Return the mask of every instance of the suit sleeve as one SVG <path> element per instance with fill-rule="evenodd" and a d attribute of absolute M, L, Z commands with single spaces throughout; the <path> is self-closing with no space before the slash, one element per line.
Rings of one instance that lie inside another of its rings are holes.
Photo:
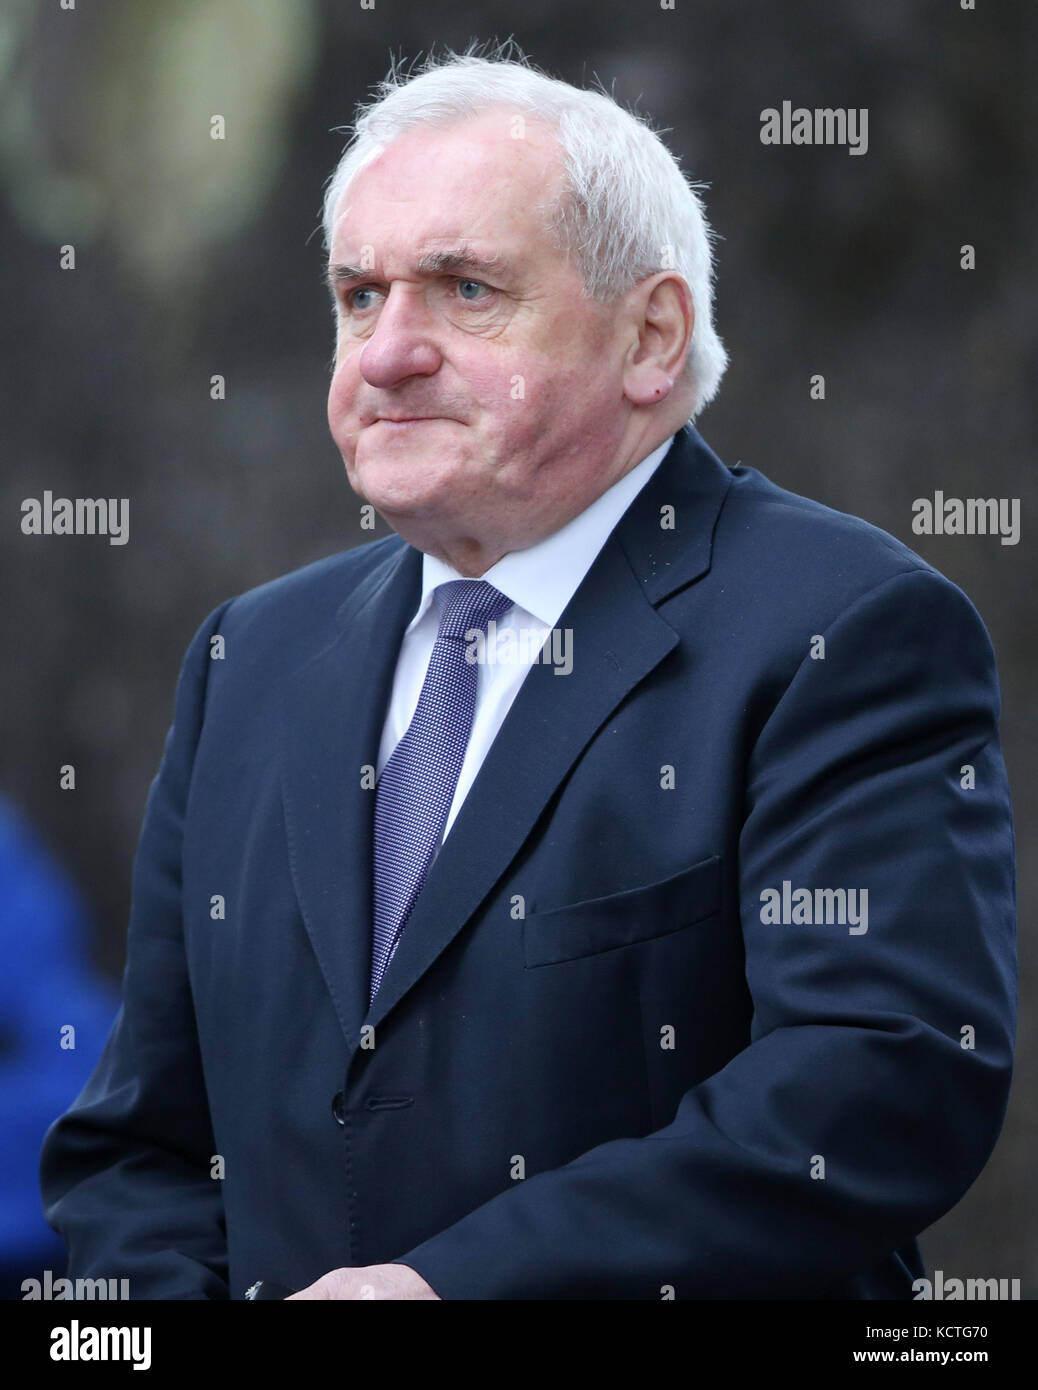
<path fill-rule="evenodd" d="M 986 1162 L 1002 1126 L 1011 1076 L 1016 1008 L 1014 835 L 1007 779 L 998 737 L 999 690 L 992 645 L 977 612 L 961 590 L 932 570 L 895 574 L 855 600 L 825 631 L 825 659 L 806 657 L 770 713 L 746 763 L 745 810 L 739 841 L 739 911 L 753 1015 L 749 1044 L 722 1069 L 684 1094 L 672 1122 L 647 1136 L 613 1140 L 503 1192 L 397 1260 L 416 1269 L 442 1298 L 657 1298 L 668 1284 L 679 1298 L 816 1298 L 908 1243 L 961 1199 Z M 793 889 L 868 889 L 867 927 L 764 922 L 761 894 L 785 882 Z"/>
<path fill-rule="evenodd" d="M 159 771 L 151 786 L 136 856 L 121 1005 L 96 1069 L 70 1109 L 50 1126 L 41 1151 L 40 1175 L 45 1217 L 68 1244 L 70 1278 L 128 1278 L 130 1299 L 207 1300 L 229 1298 L 226 1237 L 220 1184 L 209 1175 L 215 1151 L 183 943 L 181 901 L 181 841 L 193 760 L 201 728 L 212 635 L 217 632 L 226 603 L 210 616 L 193 638 L 179 677 L 174 716 Z"/>

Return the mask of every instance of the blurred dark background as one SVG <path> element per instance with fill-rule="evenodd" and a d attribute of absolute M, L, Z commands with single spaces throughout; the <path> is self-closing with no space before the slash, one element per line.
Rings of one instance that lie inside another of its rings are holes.
<path fill-rule="evenodd" d="M 1037 1045 L 1034 1007 L 1035 797 L 1035 386 L 1038 382 L 1035 178 L 1038 161 L 1038 9 L 1024 0 L 963 11 L 957 0 L 679 1 L 672 11 L 651 0 L 406 5 L 380 0 L 372 11 L 340 0 L 79 0 L 72 11 L 33 0 L 6 0 L 0 31 L 0 281 L 3 291 L 2 459 L 3 743 L 0 785 L 79 887 L 88 907 L 95 972 L 116 985 L 123 965 L 132 858 L 149 783 L 159 764 L 179 664 L 193 630 L 223 598 L 368 538 L 324 418 L 333 340 L 318 227 L 322 185 L 339 156 L 354 106 L 385 73 L 390 59 L 512 34 L 535 63 L 579 85 L 598 77 L 623 103 L 651 116 L 704 194 L 717 242 L 717 323 L 732 360 L 718 399 L 696 423 L 723 460 L 754 465 L 783 486 L 866 518 L 901 539 L 967 591 L 985 620 L 997 651 L 1003 695 L 1003 745 L 1013 790 L 1019 857 L 1021 1000 L 1017 1071 L 1005 1130 L 989 1166 L 961 1204 L 922 1239 L 927 1262 L 951 1275 L 1021 1278 L 1025 1299 L 1038 1291 L 1034 1175 Z M 113 547 L 101 536 L 22 536 L 20 503 L 48 489 L 56 496 L 130 498 L 130 543 Z M 795 105 L 869 108 L 869 149 L 762 146 L 759 113 L 788 100 Z M 912 501 L 941 489 L 947 496 L 1020 498 L 1021 542 L 1004 547 L 997 536 L 913 536 Z M 60 765 L 75 765 L 76 790 L 59 789 Z M 809 398 L 813 373 L 825 374 L 826 400 Z M 976 246 L 976 269 L 960 269 L 960 246 Z M 75 246 L 75 271 L 58 268 L 61 246 Z M 209 139 L 214 114 L 226 118 L 226 140 Z M 212 375 L 226 378 L 226 400 L 210 399 Z"/>

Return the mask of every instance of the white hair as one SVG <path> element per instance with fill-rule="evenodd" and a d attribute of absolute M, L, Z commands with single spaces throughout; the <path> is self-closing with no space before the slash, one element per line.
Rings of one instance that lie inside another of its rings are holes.
<path fill-rule="evenodd" d="M 565 253 L 575 255 L 587 296 L 606 303 L 650 275 L 669 268 L 685 278 L 696 314 L 689 354 L 682 377 L 692 389 L 691 419 L 714 398 L 727 364 L 727 353 L 712 324 L 712 233 L 696 190 L 705 185 L 689 183 L 675 157 L 643 118 L 624 109 L 606 92 L 581 89 L 536 70 L 520 52 L 518 61 L 506 55 L 513 41 L 509 40 L 486 56 L 448 51 L 442 59 L 429 56 L 417 74 L 402 74 L 394 64 L 373 101 L 358 106 L 352 137 L 327 184 L 323 210 L 324 245 L 331 250 L 335 216 L 343 194 L 357 174 L 395 140 L 416 128 L 448 125 L 502 105 L 550 124 L 564 156 L 564 192 L 558 206 L 544 208 L 549 230 Z"/>

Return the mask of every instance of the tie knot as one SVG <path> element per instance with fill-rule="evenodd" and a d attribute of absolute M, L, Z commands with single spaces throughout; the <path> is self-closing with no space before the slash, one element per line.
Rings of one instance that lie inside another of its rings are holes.
<path fill-rule="evenodd" d="M 485 630 L 489 622 L 503 615 L 512 605 L 512 601 L 486 581 L 473 579 L 449 581 L 436 587 L 434 597 L 439 613 L 438 636 L 464 639 L 466 633 L 474 629 Z"/>

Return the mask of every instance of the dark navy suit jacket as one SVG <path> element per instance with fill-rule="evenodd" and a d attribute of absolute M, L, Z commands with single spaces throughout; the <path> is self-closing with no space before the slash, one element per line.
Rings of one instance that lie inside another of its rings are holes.
<path fill-rule="evenodd" d="M 136 861 L 122 1009 L 89 1085 L 48 1134 L 40 1164 L 45 1212 L 70 1245 L 70 1275 L 128 1277 L 133 1298 L 237 1298 L 258 1277 L 300 1288 L 334 1268 L 402 1260 L 446 1299 L 904 1298 L 922 1271 L 915 1237 L 956 1203 L 986 1163 L 1004 1120 L 1015 1030 L 1014 843 L 992 643 L 965 594 L 889 534 L 782 489 L 750 467 L 726 468 L 688 425 L 615 529 L 559 622 L 573 631 L 573 672 L 532 667 L 432 869 L 373 1005 L 369 1010 L 373 767 L 401 637 L 420 599 L 421 554 L 395 536 L 329 558 L 223 604 L 202 625 L 185 658 L 164 758 L 149 798 Z M 786 885 L 787 902 L 797 889 L 868 891 L 867 932 L 835 920 L 765 922 L 761 894 Z"/>

